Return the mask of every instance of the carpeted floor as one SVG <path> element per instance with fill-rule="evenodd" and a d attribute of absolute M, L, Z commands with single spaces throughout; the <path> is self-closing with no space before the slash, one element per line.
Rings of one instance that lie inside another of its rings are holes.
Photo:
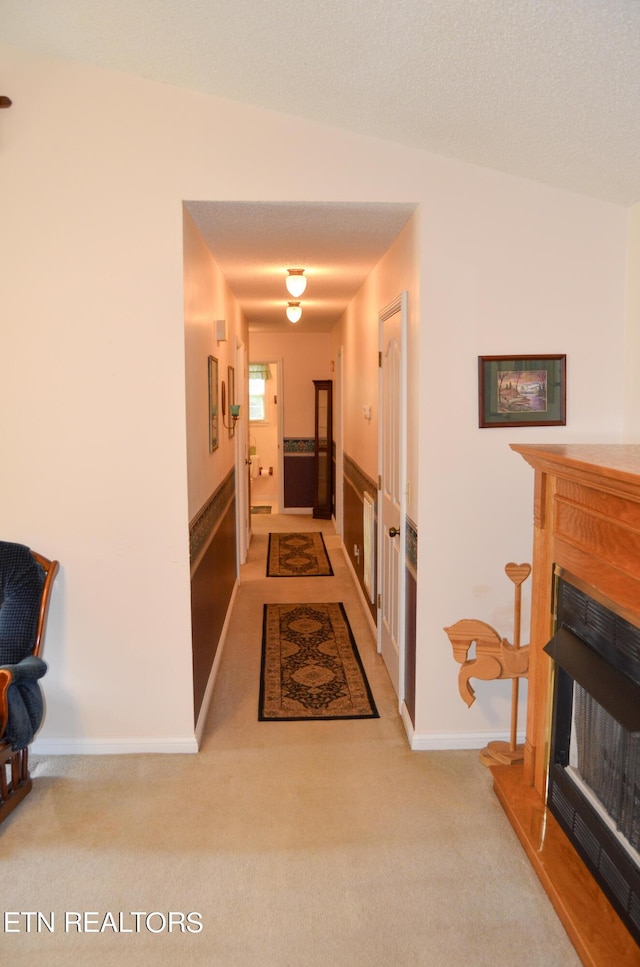
<path fill-rule="evenodd" d="M 2 962 L 13 967 L 174 967 L 175 963 L 201 967 L 579 967 L 579 961 L 491 789 L 491 779 L 475 752 L 411 753 L 397 712 L 396 701 L 336 538 L 320 522 L 260 517 L 238 591 L 200 754 L 48 757 L 34 761 L 35 790 L 0 829 L 3 911 L 55 914 L 54 933 L 22 914 L 10 917 L 0 940 Z M 380 713 L 379 719 L 275 723 L 256 720 L 264 602 L 342 600 Z M 323 529 L 335 576 L 274 581 L 264 575 L 268 531 L 297 529 Z M 100 930 L 107 913 L 123 914 L 122 931 Z M 65 928 L 65 913 L 81 915 Z"/>

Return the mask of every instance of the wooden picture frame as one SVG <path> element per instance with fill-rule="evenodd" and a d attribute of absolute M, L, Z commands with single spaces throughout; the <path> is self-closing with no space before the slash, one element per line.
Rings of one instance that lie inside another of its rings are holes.
<path fill-rule="evenodd" d="M 208 419 L 209 425 L 209 452 L 211 453 L 215 451 L 219 445 L 219 422 L 218 399 L 218 361 L 216 357 L 210 355 L 208 358 L 208 395 L 209 415 Z"/>
<path fill-rule="evenodd" d="M 502 427 L 549 426 L 566 425 L 566 354 L 548 354 L 544 355 L 499 356 L 479 356 L 478 364 L 479 428 Z"/>
<path fill-rule="evenodd" d="M 235 396 L 235 371 L 233 366 L 229 365 L 228 368 L 228 399 L 229 421 L 228 433 L 230 439 L 234 437 L 235 433 L 235 421 L 231 416 L 231 406 L 236 403 Z"/>

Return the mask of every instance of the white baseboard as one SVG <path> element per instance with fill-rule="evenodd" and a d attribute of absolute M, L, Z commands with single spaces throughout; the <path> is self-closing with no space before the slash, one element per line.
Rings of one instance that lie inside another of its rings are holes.
<path fill-rule="evenodd" d="M 359 595 L 361 601 L 371 630 L 377 645 L 378 639 L 378 633 L 376 624 L 371 614 L 370 607 L 365 594 L 360 584 L 359 580 L 345 546 L 341 541 L 341 547 L 347 566 L 351 573 L 355 587 Z"/>
<path fill-rule="evenodd" d="M 143 737 L 115 739 L 63 738 L 48 738 L 36 739 L 31 747 L 31 753 L 35 755 L 110 755 L 150 753 L 187 754 L 197 753 L 198 747 L 195 735 L 163 739 Z"/>
<path fill-rule="evenodd" d="M 408 731 L 410 746 L 413 751 L 442 751 L 483 749 L 490 741 L 510 741 L 510 734 L 506 732 L 495 733 L 497 732 L 425 733 L 417 733 L 413 730 L 408 714 L 403 716 L 403 721 L 406 729 L 408 724 L 411 728 L 411 732 Z M 517 740 L 519 744 L 525 742 L 525 732 L 517 734 Z"/>
<path fill-rule="evenodd" d="M 198 749 L 199 749 L 209 708 L 227 634 L 232 610 L 239 585 L 239 579 L 236 579 L 232 594 L 229 602 L 225 618 L 218 645 L 202 702 L 196 725 L 195 734 Z"/>
<path fill-rule="evenodd" d="M 194 735 L 162 739 L 158 738 L 132 737 L 119 739 L 93 738 L 36 738 L 31 748 L 33 755 L 82 755 L 159 753 L 174 754 L 192 754 L 198 752 L 227 633 L 230 616 L 239 584 L 236 580 L 230 600 L 214 661 L 207 684 Z"/>
<path fill-rule="evenodd" d="M 409 741 L 409 745 L 413 750 L 414 727 L 404 700 L 401 704 L 400 715 Z"/>

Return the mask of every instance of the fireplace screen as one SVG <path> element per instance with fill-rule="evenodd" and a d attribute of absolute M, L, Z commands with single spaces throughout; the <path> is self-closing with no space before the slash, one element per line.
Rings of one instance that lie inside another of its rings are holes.
<path fill-rule="evenodd" d="M 639 944 L 640 942 L 640 629 L 589 595 L 584 588 L 575 586 L 563 576 L 558 579 L 556 590 L 556 633 L 544 649 L 555 662 L 553 712 L 547 802 L 548 806 Z"/>
<path fill-rule="evenodd" d="M 632 852 L 634 860 L 640 864 L 640 857 L 637 852 L 640 847 L 640 737 L 631 734 L 579 685 L 574 683 L 573 702 L 573 716 L 568 773 L 579 787 L 583 782 L 589 788 L 584 791 L 594 806 L 620 835 L 621 843 Z"/>

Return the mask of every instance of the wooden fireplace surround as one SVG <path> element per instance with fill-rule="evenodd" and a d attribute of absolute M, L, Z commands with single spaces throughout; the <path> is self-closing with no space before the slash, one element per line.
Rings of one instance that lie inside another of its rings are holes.
<path fill-rule="evenodd" d="M 553 634 L 553 567 L 562 568 L 566 576 L 580 581 L 593 596 L 613 606 L 625 618 L 640 627 L 640 445 L 511 445 L 520 454 L 535 470 L 533 572 L 528 704 L 524 765 L 493 767 L 494 789 L 584 964 L 594 967 L 640 966 L 640 950 L 546 806 L 546 795 L 552 692 L 552 662 L 542 650 Z"/>

